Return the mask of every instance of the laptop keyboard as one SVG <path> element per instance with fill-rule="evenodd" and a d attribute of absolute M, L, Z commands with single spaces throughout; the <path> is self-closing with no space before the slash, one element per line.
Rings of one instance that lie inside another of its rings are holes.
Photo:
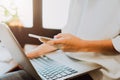
<path fill-rule="evenodd" d="M 65 77 L 72 74 L 77 73 L 77 71 L 71 68 L 66 66 L 67 65 L 60 64 L 57 62 L 45 56 L 46 57 L 42 57 L 30 60 L 34 67 L 38 73 L 39 74 L 41 75 L 48 80 L 55 80 L 60 78 Z"/>

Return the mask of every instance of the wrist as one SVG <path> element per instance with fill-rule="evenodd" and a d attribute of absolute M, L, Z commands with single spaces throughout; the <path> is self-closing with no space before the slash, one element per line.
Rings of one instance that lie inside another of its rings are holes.
<path fill-rule="evenodd" d="M 79 51 L 85 52 L 89 52 L 91 50 L 89 49 L 91 44 L 90 41 L 85 40 L 81 40 L 81 43 L 79 45 Z"/>
<path fill-rule="evenodd" d="M 101 41 L 94 41 L 90 40 L 92 41 L 87 40 L 83 40 L 80 46 L 81 46 L 79 50 L 85 52 L 99 52 L 103 50 L 104 46 L 103 47 L 103 42 Z"/>
<path fill-rule="evenodd" d="M 105 46 L 103 42 L 104 41 L 99 40 L 95 41 L 94 39 L 94 41 L 90 40 L 92 41 L 86 40 L 84 40 L 83 43 L 83 45 L 81 49 L 83 50 L 81 51 L 88 52 L 100 52 L 104 50 Z"/>
<path fill-rule="evenodd" d="M 93 41 L 83 40 L 82 43 L 80 50 L 80 51 L 87 52 L 115 52 L 114 48 L 112 44 L 112 41 L 110 40 L 95 40 Z"/>

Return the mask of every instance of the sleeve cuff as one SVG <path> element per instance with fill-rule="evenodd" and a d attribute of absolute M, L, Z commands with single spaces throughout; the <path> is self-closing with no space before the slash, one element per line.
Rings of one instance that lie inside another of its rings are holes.
<path fill-rule="evenodd" d="M 112 43 L 116 51 L 118 51 L 120 54 L 120 36 L 115 37 L 117 38 L 112 39 Z"/>

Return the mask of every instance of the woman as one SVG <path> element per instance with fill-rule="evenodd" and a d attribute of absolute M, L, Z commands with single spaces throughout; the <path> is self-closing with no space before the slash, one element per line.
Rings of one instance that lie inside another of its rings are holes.
<path fill-rule="evenodd" d="M 50 51 L 58 49 L 57 48 L 53 46 L 59 45 L 61 50 L 65 51 L 65 53 L 74 58 L 81 60 L 83 60 L 96 63 L 102 66 L 102 69 L 95 71 L 91 73 L 90 74 L 94 80 L 120 80 L 120 58 L 119 60 L 120 54 L 119 55 L 120 49 L 120 35 L 119 37 L 120 29 L 120 1 L 118 0 L 71 0 L 70 8 L 69 12 L 69 16 L 67 25 L 62 29 L 62 33 L 55 36 L 57 39 L 47 42 L 47 44 L 43 44 L 40 46 L 35 50 L 28 55 L 28 57 L 35 57 L 39 55 L 42 55 Z M 50 47 L 49 50 L 42 50 L 46 48 L 43 47 Z M 70 34 L 65 34 L 68 33 Z"/>

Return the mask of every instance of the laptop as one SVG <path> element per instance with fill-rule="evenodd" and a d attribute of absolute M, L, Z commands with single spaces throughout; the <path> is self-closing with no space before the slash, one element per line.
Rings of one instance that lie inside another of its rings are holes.
<path fill-rule="evenodd" d="M 30 60 L 27 58 L 23 50 L 14 36 L 7 25 L 3 24 L 0 24 L 0 40 L 1 42 L 4 46 L 10 53 L 13 59 L 17 62 L 21 69 L 25 70 L 28 74 L 29 74 L 36 80 L 63 80 L 70 79 L 76 76 L 82 75 L 89 72 L 100 68 L 100 66 L 96 64 L 92 63 L 84 62 L 85 61 L 80 61 L 67 57 L 69 56 L 64 55 L 64 53 L 63 52 L 59 50 L 57 51 L 42 57 Z"/>

